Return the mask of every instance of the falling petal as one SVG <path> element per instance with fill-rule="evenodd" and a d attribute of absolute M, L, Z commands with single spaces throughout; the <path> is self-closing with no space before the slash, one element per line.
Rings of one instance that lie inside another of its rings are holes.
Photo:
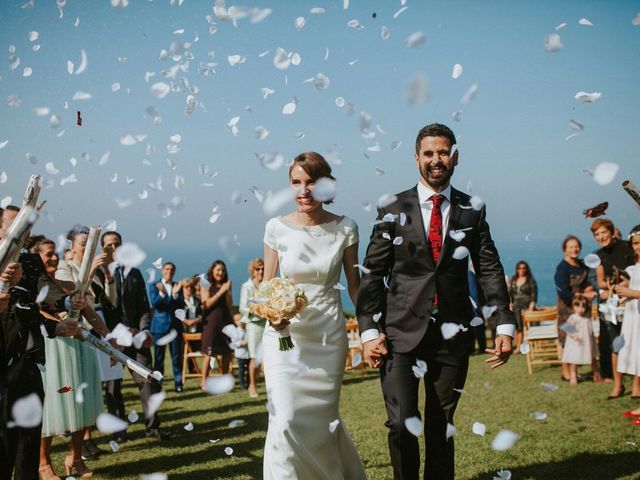
<path fill-rule="evenodd" d="M 551 33 L 545 37 L 544 42 L 544 49 L 546 52 L 553 53 L 558 51 L 562 49 L 563 45 L 561 41 L 560 35 L 556 33 Z"/>
<path fill-rule="evenodd" d="M 122 85 L 118 82 L 116 82 L 111 85 L 111 89 L 114 93 L 120 90 L 121 86 Z"/>
<path fill-rule="evenodd" d="M 600 99 L 603 93 L 599 92 L 592 92 L 590 93 L 582 91 L 580 91 L 575 94 L 574 98 L 577 100 L 581 101 L 583 103 L 592 103 Z"/>
<path fill-rule="evenodd" d="M 297 17 L 294 22 L 294 26 L 297 31 L 301 31 L 304 27 L 306 25 L 306 21 L 303 17 L 299 16 L 301 17 Z"/>
<path fill-rule="evenodd" d="M 323 177 L 316 180 L 314 188 L 312 192 L 312 196 L 316 201 L 321 202 L 326 202 L 331 201 L 335 198 L 336 192 L 336 181 L 327 177 Z"/>
<path fill-rule="evenodd" d="M 453 67 L 452 73 L 452 77 L 453 79 L 457 79 L 462 75 L 463 71 L 463 66 L 460 64 L 455 64 Z"/>
<path fill-rule="evenodd" d="M 640 26 L 640 12 L 638 12 L 634 17 L 632 20 L 632 25 L 636 26 Z"/>
<path fill-rule="evenodd" d="M 548 417 L 547 413 L 538 411 L 537 411 L 530 414 L 530 417 L 536 420 L 542 421 L 547 419 Z"/>
<path fill-rule="evenodd" d="M 581 123 L 575 120 L 571 119 L 569 122 L 569 127 L 577 131 L 581 131 L 584 129 L 584 125 Z"/>
<path fill-rule="evenodd" d="M 417 437 L 421 436 L 423 434 L 423 430 L 422 423 L 419 417 L 415 416 L 406 418 L 404 422 L 405 426 L 409 432 L 413 435 Z"/>
<path fill-rule="evenodd" d="M 452 437 L 454 436 L 456 430 L 455 426 L 449 423 L 447 423 L 445 437 L 447 441 Z"/>
<path fill-rule="evenodd" d="M 468 249 L 469 248 L 467 248 L 463 246 L 458 246 L 454 251 L 452 255 L 453 258 L 457 260 L 462 260 L 468 257 L 470 253 Z"/>
<path fill-rule="evenodd" d="M 397 201 L 397 197 L 395 195 L 389 194 L 382 194 L 378 199 L 377 204 L 378 208 L 385 208 L 390 205 Z"/>
<path fill-rule="evenodd" d="M 402 244 L 403 242 L 403 238 L 402 236 L 398 236 L 394 238 L 392 242 L 393 245 L 398 246 Z"/>
<path fill-rule="evenodd" d="M 205 391 L 211 395 L 221 395 L 232 391 L 235 385 L 235 378 L 229 374 L 213 377 L 208 378 L 205 383 Z"/>
<path fill-rule="evenodd" d="M 486 435 L 486 428 L 485 424 L 478 422 L 474 422 L 472 426 L 472 432 L 477 435 L 482 436 Z"/>
<path fill-rule="evenodd" d="M 582 17 L 578 22 L 580 25 L 587 26 L 593 26 L 593 23 L 586 18 Z"/>
<path fill-rule="evenodd" d="M 374 314 L 372 318 L 375 323 L 379 322 L 379 321 L 382 317 L 382 312 L 377 312 L 379 313 Z"/>
<path fill-rule="evenodd" d="M 354 268 L 358 268 L 363 275 L 370 274 L 371 272 L 371 270 L 367 268 L 360 264 L 356 264 L 355 263 Z"/>
<path fill-rule="evenodd" d="M 475 195 L 471 197 L 470 202 L 471 206 L 473 209 L 478 211 L 482 209 L 484 205 L 484 201 L 479 197 Z"/>
<path fill-rule="evenodd" d="M 380 33 L 382 40 L 386 41 L 389 37 L 390 39 L 391 33 L 387 26 L 382 26 L 381 29 L 381 33 Z"/>
<path fill-rule="evenodd" d="M 45 166 L 45 169 L 48 174 L 52 175 L 56 175 L 60 172 L 59 171 L 52 162 L 48 162 Z"/>
<path fill-rule="evenodd" d="M 231 456 L 232 455 L 234 450 L 230 447 L 226 447 L 224 450 L 224 451 L 227 456 Z"/>
<path fill-rule="evenodd" d="M 90 93 L 81 91 L 76 91 L 72 98 L 72 100 L 79 101 L 88 100 L 92 98 L 92 96 Z"/>
<path fill-rule="evenodd" d="M 162 403 L 166 397 L 166 392 L 161 391 L 150 396 L 148 400 L 148 405 L 146 415 L 147 418 L 151 418 L 158 410 Z"/>
<path fill-rule="evenodd" d="M 509 449 L 519 440 L 520 436 L 512 431 L 506 430 L 500 430 L 496 436 L 491 443 L 491 447 L 495 450 L 500 451 L 504 451 Z"/>
<path fill-rule="evenodd" d="M 449 235 L 454 241 L 458 242 L 462 241 L 465 237 L 466 235 L 464 231 L 460 230 L 451 230 L 449 231 Z"/>
<path fill-rule="evenodd" d="M 416 361 L 416 365 L 412 366 L 412 370 L 416 378 L 423 378 L 424 376 L 427 372 L 427 364 L 424 360 L 418 359 Z"/>
<path fill-rule="evenodd" d="M 158 83 L 154 83 L 151 87 L 151 92 L 158 98 L 163 98 L 170 93 L 171 89 L 171 87 L 167 84 L 163 82 L 156 82 Z"/>
<path fill-rule="evenodd" d="M 9 142 L 9 140 L 3 140 L 5 141 L 0 141 L 0 149 L 4 148 Z M 4 183 L 6 182 L 6 179 L 5 178 L 5 182 L 1 182 Z M 5 176 L 6 178 L 6 174 L 5 172 Z"/>
<path fill-rule="evenodd" d="M 348 20 L 347 25 L 348 27 L 353 29 L 355 30 L 359 30 L 364 28 L 357 19 L 353 19 L 349 21 Z"/>
<path fill-rule="evenodd" d="M 336 430 L 340 422 L 339 419 L 335 419 L 329 423 L 329 429 L 330 433 L 334 433 Z"/>
<path fill-rule="evenodd" d="M 470 103 L 473 99 L 474 99 L 479 87 L 478 83 L 474 83 L 467 91 L 464 95 L 461 100 L 461 103 L 466 104 Z"/>
<path fill-rule="evenodd" d="M 283 109 L 282 110 L 282 114 L 289 115 L 294 113 L 296 109 L 296 103 L 292 101 L 284 105 Z"/>
<path fill-rule="evenodd" d="M 118 444 L 115 440 L 111 440 L 110 439 L 109 444 L 113 452 L 116 453 L 120 450 L 120 448 Z"/>
<path fill-rule="evenodd" d="M 470 322 L 470 326 L 472 327 L 476 327 L 480 326 L 484 324 L 484 320 L 480 317 L 474 317 Z"/>
<path fill-rule="evenodd" d="M 125 267 L 134 268 L 138 267 L 146 259 L 146 254 L 136 244 L 128 242 L 121 245 L 114 253 L 114 260 L 119 264 Z"/>
<path fill-rule="evenodd" d="M 246 57 L 237 54 L 235 55 L 231 55 L 227 57 L 228 62 L 230 66 L 234 66 L 238 64 L 242 64 L 246 62 Z"/>
<path fill-rule="evenodd" d="M 27 77 L 31 76 L 33 72 L 31 67 L 25 67 L 23 71 L 23 77 Z"/>
<path fill-rule="evenodd" d="M 87 54 L 85 50 L 81 50 L 81 59 L 80 64 L 76 70 L 74 75 L 77 75 L 81 74 L 85 72 L 88 65 L 88 61 Z"/>
<path fill-rule="evenodd" d="M 597 254 L 591 253 L 587 255 L 586 255 L 584 259 L 584 264 L 588 267 L 592 269 L 596 269 L 597 268 L 601 265 L 601 260 L 600 258 Z"/>
<path fill-rule="evenodd" d="M 405 47 L 412 48 L 419 47 L 425 44 L 426 40 L 426 36 L 421 30 L 410 35 L 405 41 Z"/>
<path fill-rule="evenodd" d="M 454 323 L 446 322 L 441 325 L 441 330 L 443 339 L 446 340 L 451 338 L 455 336 L 460 331 L 461 325 Z"/>
<path fill-rule="evenodd" d="M 600 185 L 606 185 L 611 183 L 615 178 L 619 170 L 619 166 L 617 164 L 609 162 L 602 162 L 595 167 L 593 174 L 593 178 L 596 183 Z"/>
<path fill-rule="evenodd" d="M 20 398 L 14 402 L 11 410 L 13 421 L 7 423 L 7 427 L 11 428 L 14 426 L 24 428 L 33 428 L 39 425 L 42 419 L 42 404 L 39 397 L 36 393 L 32 393 Z"/>
<path fill-rule="evenodd" d="M 345 103 L 345 99 L 342 97 L 337 97 L 335 100 L 335 104 L 340 108 L 344 107 Z"/>
<path fill-rule="evenodd" d="M 127 422 L 111 414 L 107 413 L 100 413 L 96 420 L 96 426 L 99 431 L 103 433 L 110 434 L 126 430 L 127 426 L 128 426 Z"/>
<path fill-rule="evenodd" d="M 189 432 L 193 431 L 194 427 L 194 426 L 192 422 L 190 422 L 184 426 L 184 430 Z"/>
<path fill-rule="evenodd" d="M 140 480 L 168 480 L 168 475 L 162 472 L 157 472 L 149 474 L 144 474 L 140 475 Z"/>
<path fill-rule="evenodd" d="M 493 480 L 510 480 L 512 479 L 512 475 L 511 471 L 507 470 L 501 470 L 497 472 L 496 471 L 496 476 L 493 477 Z"/>

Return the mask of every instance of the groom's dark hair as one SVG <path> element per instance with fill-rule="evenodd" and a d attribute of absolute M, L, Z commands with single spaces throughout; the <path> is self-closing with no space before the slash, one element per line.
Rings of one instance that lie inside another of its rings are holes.
<path fill-rule="evenodd" d="M 422 139 L 426 137 L 443 137 L 447 138 L 450 142 L 450 146 L 456 145 L 457 141 L 453 132 L 450 128 L 442 124 L 437 123 L 433 123 L 422 128 L 417 135 L 416 142 L 415 146 L 416 154 L 419 154 Z"/>

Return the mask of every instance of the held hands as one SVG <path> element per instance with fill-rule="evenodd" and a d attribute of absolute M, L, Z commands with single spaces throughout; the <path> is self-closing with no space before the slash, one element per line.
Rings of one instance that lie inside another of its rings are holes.
<path fill-rule="evenodd" d="M 67 319 L 61 322 L 56 325 L 55 332 L 57 336 L 73 337 L 78 338 L 80 335 L 80 326 L 78 322 L 74 320 Z"/>
<path fill-rule="evenodd" d="M 378 338 L 369 341 L 363 344 L 363 357 L 368 366 L 372 368 L 379 368 L 382 364 L 383 360 L 388 356 L 388 351 L 386 345 L 386 337 L 384 333 L 381 333 Z"/>
<path fill-rule="evenodd" d="M 5 270 L 0 276 L 0 280 L 4 283 L 14 286 L 21 280 L 23 272 L 21 264 L 17 262 L 12 262 L 14 263 L 9 264 Z"/>
<path fill-rule="evenodd" d="M 495 345 L 494 349 L 488 349 L 484 350 L 488 353 L 490 353 L 494 355 L 486 360 L 485 361 L 486 364 L 493 363 L 495 364 L 490 367 L 494 369 L 503 365 L 507 362 L 509 358 L 512 353 L 511 338 L 507 335 L 497 335 L 495 341 Z"/>

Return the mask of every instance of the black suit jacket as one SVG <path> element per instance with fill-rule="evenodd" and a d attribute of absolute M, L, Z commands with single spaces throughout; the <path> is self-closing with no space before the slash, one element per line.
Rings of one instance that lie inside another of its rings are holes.
<path fill-rule="evenodd" d="M 117 293 L 117 297 L 116 304 L 110 308 L 105 305 L 103 305 L 108 326 L 111 330 L 119 321 L 128 327 L 140 330 L 148 330 L 150 325 L 150 306 L 145 282 L 141 272 L 136 268 L 131 268 L 125 279 L 123 287 L 120 275 L 115 271 L 114 277 Z"/>
<path fill-rule="evenodd" d="M 434 309 L 434 297 L 437 292 L 439 318 L 444 322 L 451 322 L 468 326 L 473 314 L 467 279 L 468 257 L 458 260 L 451 257 L 457 247 L 464 246 L 469 250 L 479 282 L 485 295 L 486 305 L 496 307 L 497 324 L 516 324 L 509 307 L 509 296 L 500 259 L 491 237 L 484 206 L 479 210 L 471 209 L 469 196 L 452 188 L 448 227 L 438 263 L 434 264 L 421 214 L 416 186 L 397 195 L 397 200 L 387 207 L 378 209 L 377 223 L 373 228 L 364 264 L 371 272 L 362 277 L 357 304 L 357 315 L 360 331 L 373 328 L 384 331 L 393 350 L 402 353 L 410 352 L 420 343 L 430 325 L 440 328 L 431 321 L 431 313 Z M 473 348 L 473 337 L 470 329 L 455 336 L 453 342 L 458 343 L 464 353 L 469 353 Z M 465 229 L 465 236 L 459 243 L 449 236 L 448 231 Z M 382 221 L 386 214 L 398 216 L 392 221 Z M 402 236 L 402 243 L 394 246 L 392 239 Z M 400 213 L 406 214 L 406 222 L 401 226 Z M 382 317 L 375 323 L 373 316 L 381 313 Z"/>

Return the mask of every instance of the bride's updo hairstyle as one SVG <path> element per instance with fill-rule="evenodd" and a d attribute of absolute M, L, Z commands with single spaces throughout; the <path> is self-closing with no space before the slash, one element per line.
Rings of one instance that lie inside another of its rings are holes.
<path fill-rule="evenodd" d="M 328 178 L 335 181 L 335 178 L 331 175 L 332 170 L 329 164 L 323 156 L 316 152 L 310 151 L 299 154 L 293 161 L 289 169 L 289 178 L 291 178 L 291 173 L 296 166 L 300 166 L 309 176 L 314 182 L 321 178 Z M 326 204 L 331 204 L 333 200 L 329 200 L 322 203 Z"/>

